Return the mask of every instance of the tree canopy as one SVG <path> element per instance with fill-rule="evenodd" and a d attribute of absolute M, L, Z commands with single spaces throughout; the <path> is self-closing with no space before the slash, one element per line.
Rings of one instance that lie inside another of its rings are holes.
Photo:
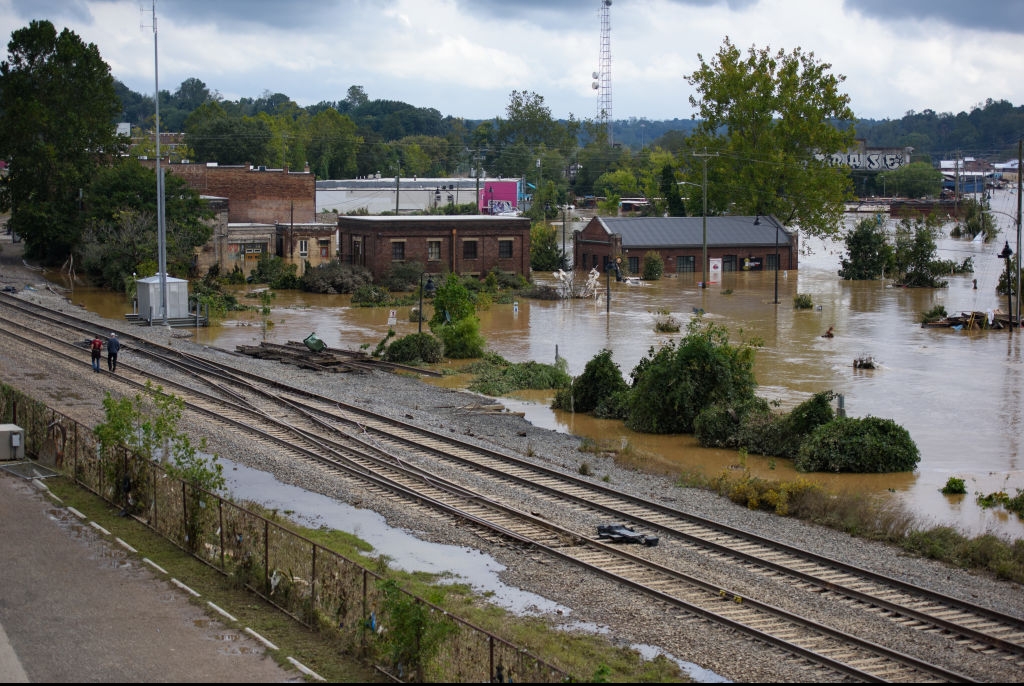
<path fill-rule="evenodd" d="M 78 247 L 81 239 L 80 195 L 97 170 L 108 165 L 127 148 L 127 141 L 117 138 L 115 124 L 121 108 L 108 67 L 94 44 L 84 44 L 78 36 L 66 28 L 59 35 L 51 22 L 42 19 L 14 32 L 8 45 L 8 58 L 0 64 L 0 154 L 9 162 L 8 195 L 11 206 L 10 228 L 25 238 L 25 256 L 51 264 L 64 262 Z"/>
<path fill-rule="evenodd" d="M 772 214 L 787 224 L 795 223 L 810 235 L 835 235 L 839 230 L 845 201 L 852 191 L 848 169 L 828 163 L 828 154 L 847 151 L 854 144 L 853 116 L 848 96 L 839 90 L 845 77 L 830 73 L 830 66 L 798 48 L 790 53 L 752 47 L 744 54 L 726 38 L 711 62 L 698 55 L 700 66 L 686 79 L 697 91 L 689 98 L 701 121 L 687 143 L 690 174 L 697 179 L 707 164 L 709 211 L 739 214 Z"/>

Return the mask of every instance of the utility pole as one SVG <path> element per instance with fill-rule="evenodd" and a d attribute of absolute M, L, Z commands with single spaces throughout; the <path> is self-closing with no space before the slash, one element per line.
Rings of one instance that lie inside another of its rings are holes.
<path fill-rule="evenodd" d="M 479 148 L 477 148 L 476 155 L 475 173 L 476 181 L 476 203 L 477 207 L 476 214 L 481 214 L 480 180 L 480 153 Z"/>
<path fill-rule="evenodd" d="M 702 158 L 703 173 L 702 180 L 702 193 L 703 199 L 702 222 L 703 237 L 702 244 L 702 277 L 701 288 L 707 288 L 707 271 L 708 267 L 707 244 L 707 157 L 717 157 L 718 153 L 711 154 L 707 153 L 705 148 L 703 153 L 694 153 L 694 156 Z"/>
<path fill-rule="evenodd" d="M 400 165 L 398 165 L 396 176 L 396 194 L 395 215 L 397 216 L 399 213 L 399 201 L 400 179 Z"/>
<path fill-rule="evenodd" d="M 1024 183 L 1022 183 L 1022 171 L 1024 171 L 1024 137 L 1021 137 L 1018 143 L 1017 194 L 1017 216 L 1016 220 L 1017 236 L 1017 254 L 1016 287 L 1017 302 L 1016 311 L 1016 324 L 1018 328 L 1021 326 L 1021 307 L 1020 303 L 1021 295 L 1021 271 L 1022 207 L 1022 199 L 1021 195 L 1024 190 Z M 1010 284 L 1007 285 L 1009 290 Z"/>
<path fill-rule="evenodd" d="M 157 188 L 158 267 L 160 284 L 161 300 L 161 320 L 164 325 L 168 325 L 168 305 L 166 253 L 166 231 L 164 185 L 163 171 L 161 167 L 161 153 L 159 101 L 158 57 L 157 20 L 155 7 L 156 1 L 152 1 L 152 15 L 154 39 L 155 114 L 155 142 L 156 156 L 155 165 Z"/>

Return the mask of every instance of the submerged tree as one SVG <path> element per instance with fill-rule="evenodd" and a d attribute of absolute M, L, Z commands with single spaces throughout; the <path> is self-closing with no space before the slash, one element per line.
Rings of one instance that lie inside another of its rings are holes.
<path fill-rule="evenodd" d="M 848 280 L 868 280 L 882 278 L 887 270 L 891 271 L 894 259 L 893 247 L 889 244 L 884 222 L 877 219 L 863 219 L 845 237 L 847 256 L 841 259 L 841 267 L 838 272 L 839 277 Z"/>

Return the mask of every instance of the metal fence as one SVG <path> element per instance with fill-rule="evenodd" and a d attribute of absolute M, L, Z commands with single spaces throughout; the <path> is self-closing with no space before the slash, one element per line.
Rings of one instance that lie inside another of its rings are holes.
<path fill-rule="evenodd" d="M 8 386 L 0 383 L 0 423 L 15 423 L 24 429 L 26 454 L 47 464 L 139 520 L 190 554 L 262 597 L 308 627 L 334 636 L 347 653 L 361 656 L 397 678 L 409 681 L 440 682 L 558 682 L 572 680 L 568 674 L 493 634 L 451 614 L 430 603 L 386 583 L 385 577 L 288 529 L 278 523 L 169 475 L 163 466 L 122 450 L 104 452 L 91 429 Z"/>

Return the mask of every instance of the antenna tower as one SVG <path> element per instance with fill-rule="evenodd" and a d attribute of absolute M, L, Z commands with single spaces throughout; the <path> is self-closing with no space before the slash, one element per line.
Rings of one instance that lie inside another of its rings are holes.
<path fill-rule="evenodd" d="M 609 144 L 613 143 L 612 124 L 611 52 L 610 47 L 610 7 L 613 0 L 601 0 L 601 7 L 600 18 L 601 24 L 599 70 L 592 75 L 594 79 L 592 87 L 598 91 L 597 112 L 597 121 L 605 126 Z"/>

